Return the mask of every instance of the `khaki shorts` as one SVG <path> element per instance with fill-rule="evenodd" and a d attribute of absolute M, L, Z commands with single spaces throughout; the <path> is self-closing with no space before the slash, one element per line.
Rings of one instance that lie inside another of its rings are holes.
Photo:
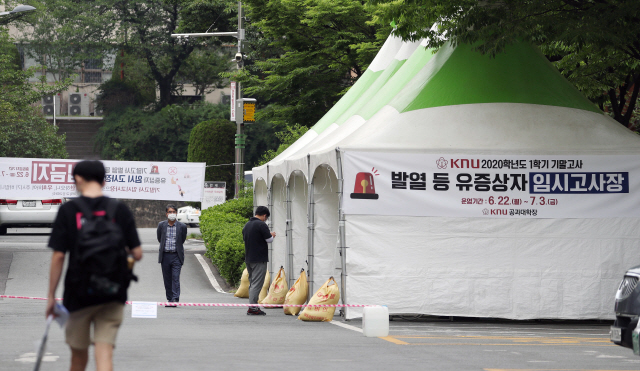
<path fill-rule="evenodd" d="M 115 345 L 115 341 L 118 330 L 123 319 L 123 312 L 124 304 L 116 302 L 112 302 L 103 304 L 91 306 L 77 311 L 71 312 L 66 327 L 66 341 L 69 346 L 74 349 L 86 349 L 93 343 L 99 342 Z M 91 337 L 91 324 L 93 324 L 93 341 Z"/>

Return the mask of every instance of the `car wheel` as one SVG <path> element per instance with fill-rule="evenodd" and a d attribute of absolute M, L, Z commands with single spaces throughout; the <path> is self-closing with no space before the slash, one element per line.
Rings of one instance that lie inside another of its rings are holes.
<path fill-rule="evenodd" d="M 0 226 L 0 235 L 6 235 L 7 233 L 7 227 L 3 226 Z"/>
<path fill-rule="evenodd" d="M 195 223 L 191 223 L 188 225 L 192 228 L 196 228 L 199 227 L 199 224 Z"/>

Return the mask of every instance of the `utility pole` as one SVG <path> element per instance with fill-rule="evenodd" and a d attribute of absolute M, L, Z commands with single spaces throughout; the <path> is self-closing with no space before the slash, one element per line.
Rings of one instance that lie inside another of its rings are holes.
<path fill-rule="evenodd" d="M 244 110 L 243 97 L 241 83 L 237 81 L 236 121 L 237 130 L 235 138 L 235 183 L 234 198 L 238 198 L 240 190 L 240 184 L 244 179 L 244 155 L 245 151 L 246 137 L 244 134 Z M 244 37 L 244 25 L 242 5 L 241 1 L 238 1 L 238 47 L 235 59 L 239 71 L 244 68 L 244 60 L 242 44 Z"/>
<path fill-rule="evenodd" d="M 234 197 L 238 198 L 241 182 L 244 178 L 244 158 L 246 139 L 246 135 L 244 135 L 244 120 L 243 116 L 244 110 L 244 101 L 251 101 L 255 102 L 255 99 L 244 99 L 242 94 L 241 83 L 237 82 L 234 90 L 231 95 L 236 97 L 235 102 L 232 98 L 232 122 L 234 118 L 233 113 L 235 110 L 235 120 L 237 127 L 235 138 L 235 186 Z M 244 63 L 243 47 L 242 43 L 245 37 L 243 10 L 242 9 L 242 2 L 238 0 L 238 28 L 237 32 L 222 32 L 179 34 L 172 34 L 171 37 L 187 41 L 192 37 L 206 37 L 229 36 L 236 37 L 238 41 L 237 48 L 237 52 L 233 61 L 235 61 L 239 70 L 243 69 Z M 234 89 L 234 83 L 231 88 Z"/>

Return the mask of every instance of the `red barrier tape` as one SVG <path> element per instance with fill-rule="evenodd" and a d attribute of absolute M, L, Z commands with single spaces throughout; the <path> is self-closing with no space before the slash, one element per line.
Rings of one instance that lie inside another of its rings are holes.
<path fill-rule="evenodd" d="M 331 307 L 335 308 L 348 307 L 377 307 L 378 305 L 348 304 L 317 304 L 311 305 L 305 304 L 301 305 L 285 304 L 246 304 L 224 303 L 197 303 L 163 302 L 157 302 L 157 306 L 174 306 L 197 307 L 253 307 L 257 306 L 266 307 L 277 307 L 275 308 L 284 307 Z M 49 300 L 46 298 L 36 297 L 1 295 L 0 298 L 15 299 L 44 300 Z M 132 301 L 127 301 L 126 304 L 132 304 Z M 55 299 L 59 301 L 63 299 L 59 298 Z"/>

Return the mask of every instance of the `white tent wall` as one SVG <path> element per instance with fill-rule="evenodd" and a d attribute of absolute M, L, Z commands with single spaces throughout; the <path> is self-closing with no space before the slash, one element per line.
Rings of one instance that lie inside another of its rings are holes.
<path fill-rule="evenodd" d="M 287 257 L 286 244 L 286 188 L 284 178 L 279 174 L 273 177 L 271 188 L 271 196 L 272 206 L 270 212 L 270 221 L 271 231 L 276 232 L 276 237 L 271 244 L 271 248 L 269 260 L 269 269 L 272 278 L 275 278 L 274 271 L 276 275 L 281 266 L 286 266 Z"/>
<path fill-rule="evenodd" d="M 260 178 L 254 181 L 254 211 L 257 206 L 268 206 L 268 191 L 265 179 Z"/>
<path fill-rule="evenodd" d="M 495 317 L 514 319 L 552 318 L 557 319 L 612 319 L 614 315 L 612 305 L 617 286 L 627 267 L 640 264 L 640 244 L 637 237 L 640 221 L 635 218 L 601 219 L 496 219 L 347 215 L 346 231 L 349 247 L 347 257 L 348 272 L 347 291 L 350 303 L 388 305 L 390 313 L 398 314 L 409 313 L 452 316 Z M 349 308 L 347 318 L 361 317 L 361 310 Z"/>
<path fill-rule="evenodd" d="M 308 237 L 307 214 L 308 192 L 308 183 L 302 172 L 295 172 L 290 176 L 288 184 L 291 207 L 291 225 L 290 229 L 291 237 L 291 251 L 292 256 L 290 269 L 287 272 L 289 287 L 293 287 L 292 286 L 299 275 L 301 269 L 308 270 L 307 263 L 308 245 L 307 247 Z"/>
<path fill-rule="evenodd" d="M 339 190 L 337 176 L 333 169 L 327 166 L 320 166 L 315 169 L 313 180 L 314 200 L 314 220 L 313 248 L 314 252 L 312 278 L 313 282 L 310 282 L 310 294 L 313 295 L 320 286 L 332 276 L 339 285 L 341 284 L 340 277 L 340 258 L 338 246 L 338 222 Z"/>

